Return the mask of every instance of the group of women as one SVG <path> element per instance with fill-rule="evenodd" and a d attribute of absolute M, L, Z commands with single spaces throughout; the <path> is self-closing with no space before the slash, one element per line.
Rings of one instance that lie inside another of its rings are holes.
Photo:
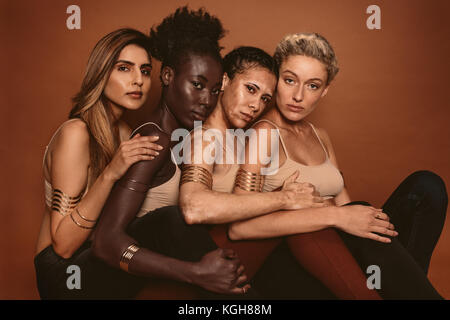
<path fill-rule="evenodd" d="M 225 35 L 221 22 L 202 9 L 194 11 L 184 7 L 178 9 L 150 31 L 149 37 L 136 30 L 122 28 L 103 37 L 92 51 L 80 92 L 76 95 L 69 119 L 54 134 L 43 157 L 46 207 L 37 246 L 35 265 L 39 292 L 42 299 L 75 298 L 132 298 L 152 279 L 170 279 L 195 285 L 201 297 L 222 298 L 232 297 L 375 299 L 442 299 L 427 278 L 428 265 L 444 224 L 448 200 L 444 182 L 436 174 L 426 171 L 415 172 L 403 181 L 380 210 L 364 202 L 351 202 L 330 139 L 324 130 L 305 120 L 325 95 L 339 70 L 334 51 L 326 39 L 317 34 L 292 34 L 282 38 L 273 56 L 255 47 L 238 47 L 221 58 L 219 40 Z M 248 141 L 256 141 L 257 155 L 267 154 L 269 158 L 250 161 L 251 143 L 232 144 L 247 156 L 241 165 L 237 159 L 238 152 L 219 139 L 214 139 L 215 150 L 234 159 L 230 163 L 202 160 L 177 165 L 172 133 L 181 127 L 192 133 L 183 139 L 192 146 L 188 157 L 198 160 L 210 146 L 205 140 L 197 149 L 195 137 L 211 130 L 225 134 L 230 129 L 247 129 L 252 127 Z M 160 79 L 162 87 L 159 103 L 143 124 L 133 131 L 120 117 L 125 111 L 138 109 L 145 103 L 151 84 L 152 57 L 161 61 Z M 66 268 L 77 264 L 82 272 L 80 289 L 68 289 Z M 373 264 L 381 269 L 381 286 L 368 289 L 365 272 Z M 194 127 L 194 121 L 201 121 L 202 125 Z"/>

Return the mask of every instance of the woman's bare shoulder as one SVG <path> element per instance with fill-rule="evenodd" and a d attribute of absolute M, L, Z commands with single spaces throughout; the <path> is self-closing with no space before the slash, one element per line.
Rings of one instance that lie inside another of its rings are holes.
<path fill-rule="evenodd" d="M 86 123 L 80 119 L 75 119 L 64 122 L 61 126 L 53 139 L 51 149 L 59 149 L 66 150 L 70 148 L 74 148 L 80 151 L 82 150 L 86 151 L 89 147 L 89 131 Z"/>

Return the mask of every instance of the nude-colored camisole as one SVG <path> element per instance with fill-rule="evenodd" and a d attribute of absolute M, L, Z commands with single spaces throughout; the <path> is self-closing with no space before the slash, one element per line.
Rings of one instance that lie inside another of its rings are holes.
<path fill-rule="evenodd" d="M 284 142 L 279 129 L 276 124 L 266 119 L 263 119 L 255 123 L 264 121 L 269 123 L 277 129 L 283 149 L 286 155 L 286 160 L 283 165 L 279 167 L 277 171 L 273 171 L 273 174 L 266 175 L 263 188 L 263 192 L 269 192 L 278 188 L 283 185 L 284 181 L 297 170 L 299 170 L 300 174 L 297 182 L 307 182 L 312 184 L 324 199 L 330 199 L 335 197 L 343 190 L 344 186 L 343 178 L 340 172 L 331 162 L 326 149 L 324 145 L 312 124 L 310 124 L 324 151 L 327 159 L 320 165 L 304 165 L 293 160 L 289 157 L 289 153 Z"/>
<path fill-rule="evenodd" d="M 181 171 L 176 164 L 174 157 L 171 149 L 171 160 L 175 166 L 175 173 L 169 180 L 162 184 L 158 186 L 149 189 L 147 193 L 144 201 L 137 215 L 138 217 L 142 217 L 150 211 L 152 211 L 162 207 L 174 205 L 178 204 L 179 188 L 179 184 L 181 176 Z M 144 126 L 148 125 L 152 125 L 156 126 L 159 130 L 163 130 L 155 123 L 151 122 L 147 122 L 134 130 L 131 136 L 138 130 Z"/>

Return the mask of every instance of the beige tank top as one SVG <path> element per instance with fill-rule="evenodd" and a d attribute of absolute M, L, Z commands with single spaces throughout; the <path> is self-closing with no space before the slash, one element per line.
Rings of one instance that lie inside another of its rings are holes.
<path fill-rule="evenodd" d="M 269 123 L 277 129 L 283 149 L 286 155 L 286 160 L 283 165 L 278 168 L 278 171 L 274 172 L 265 176 L 265 180 L 263 188 L 263 192 L 270 192 L 282 186 L 285 180 L 297 170 L 300 172 L 297 182 L 307 182 L 312 184 L 324 199 L 330 199 L 335 197 L 343 190 L 344 184 L 343 178 L 340 172 L 330 161 L 327 151 L 313 125 L 309 122 L 326 155 L 326 159 L 321 165 L 306 166 L 291 159 L 278 127 L 274 122 L 264 119 L 262 119 L 255 123 L 264 121 Z"/>
<path fill-rule="evenodd" d="M 152 188 L 148 190 L 144 201 L 137 215 L 139 217 L 143 216 L 149 212 L 157 209 L 162 207 L 174 205 L 178 204 L 179 188 L 179 184 L 181 175 L 181 171 L 176 163 L 171 149 L 171 160 L 175 166 L 175 173 L 169 180 L 162 184 L 158 186 Z M 156 126 L 159 130 L 163 130 L 155 123 L 151 122 L 147 122 L 135 129 L 131 135 L 132 136 L 134 132 L 147 125 L 152 125 Z"/>

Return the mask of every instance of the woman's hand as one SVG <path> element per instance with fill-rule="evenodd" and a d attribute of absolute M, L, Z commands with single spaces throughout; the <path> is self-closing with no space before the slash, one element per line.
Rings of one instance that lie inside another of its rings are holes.
<path fill-rule="evenodd" d="M 381 242 L 388 243 L 392 242 L 389 238 L 380 236 L 379 234 L 387 235 L 393 237 L 398 235 L 398 232 L 394 231 L 394 225 L 389 222 L 389 217 L 379 209 L 370 206 L 358 205 L 345 206 L 337 207 L 338 212 L 337 217 L 336 227 L 350 234 L 361 237 L 370 239 Z"/>
<path fill-rule="evenodd" d="M 196 276 L 193 283 L 207 290 L 223 294 L 245 294 L 250 287 L 249 283 L 241 287 L 238 286 L 247 281 L 247 277 L 244 273 L 244 267 L 233 250 L 229 249 L 223 249 L 219 248 L 204 255 L 197 265 L 197 269 Z"/>
<path fill-rule="evenodd" d="M 326 205 L 313 185 L 309 183 L 300 183 L 295 181 L 299 175 L 298 169 L 296 172 L 286 179 L 282 186 L 281 191 L 286 194 L 286 202 L 284 210 L 296 210 L 305 208 L 318 207 L 322 207 Z"/>
<path fill-rule="evenodd" d="M 159 153 L 158 151 L 163 149 L 163 147 L 155 143 L 159 138 L 158 136 L 140 136 L 140 134 L 136 134 L 133 138 L 127 141 L 123 141 L 120 145 L 113 158 L 104 171 L 106 175 L 114 181 L 119 180 L 125 173 L 132 164 L 142 160 L 153 160 Z"/>

